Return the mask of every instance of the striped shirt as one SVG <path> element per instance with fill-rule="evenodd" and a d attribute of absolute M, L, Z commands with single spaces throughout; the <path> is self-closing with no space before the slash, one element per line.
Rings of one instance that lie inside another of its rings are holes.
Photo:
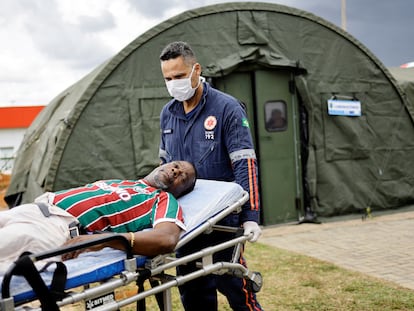
<path fill-rule="evenodd" d="M 119 233 L 126 232 L 135 232 L 150 228 L 161 222 L 174 222 L 184 230 L 182 210 L 177 200 L 169 193 L 148 185 L 144 180 L 101 180 L 84 186 L 55 192 L 54 195 L 53 204 L 65 210 L 77 218 L 85 230 L 91 232 L 98 230 L 115 232 Z"/>

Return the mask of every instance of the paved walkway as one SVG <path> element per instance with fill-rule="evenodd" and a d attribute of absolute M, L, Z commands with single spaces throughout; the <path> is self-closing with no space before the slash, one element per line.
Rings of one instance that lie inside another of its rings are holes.
<path fill-rule="evenodd" d="M 320 219 L 323 224 L 301 224 L 281 225 L 264 228 L 262 236 L 259 241 L 265 244 L 292 251 L 336 264 L 338 266 L 394 282 L 400 285 L 414 290 L 414 207 L 410 207 L 391 212 L 374 213 L 371 218 L 364 219 L 355 217 L 324 219 Z"/>

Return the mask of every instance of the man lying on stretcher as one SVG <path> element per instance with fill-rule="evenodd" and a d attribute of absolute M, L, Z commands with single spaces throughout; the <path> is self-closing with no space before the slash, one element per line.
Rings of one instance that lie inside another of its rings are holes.
<path fill-rule="evenodd" d="M 82 233 L 92 233 L 96 231 L 109 231 L 123 234 L 129 241 L 135 254 L 151 256 L 173 251 L 178 242 L 181 230 L 185 230 L 181 208 L 175 199 L 193 190 L 196 180 L 196 172 L 194 167 L 191 163 L 184 161 L 175 161 L 158 167 L 141 180 L 102 180 L 81 187 L 50 193 L 46 193 L 35 199 L 35 203 L 21 205 L 0 213 L 0 271 L 5 271 L 13 261 L 24 251 L 36 253 L 52 249 L 67 244 L 71 244 L 95 238 L 90 234 L 75 236 L 71 235 L 76 227 L 80 227 Z M 120 249 L 122 245 L 115 241 L 109 244 L 96 246 L 87 250 L 97 250 L 107 246 Z M 78 255 L 79 251 L 65 255 L 64 259 L 72 258 Z M 155 230 L 141 231 L 148 228 Z"/>

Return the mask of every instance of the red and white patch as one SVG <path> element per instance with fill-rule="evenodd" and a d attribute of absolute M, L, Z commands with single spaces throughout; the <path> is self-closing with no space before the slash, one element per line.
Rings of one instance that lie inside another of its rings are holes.
<path fill-rule="evenodd" d="M 217 124 L 217 120 L 215 116 L 208 116 L 204 122 L 204 126 L 206 130 L 210 131 L 214 129 L 215 128 Z"/>

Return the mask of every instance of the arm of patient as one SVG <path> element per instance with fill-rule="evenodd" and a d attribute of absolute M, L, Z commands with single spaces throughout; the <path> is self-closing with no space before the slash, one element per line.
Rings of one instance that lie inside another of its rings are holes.
<path fill-rule="evenodd" d="M 133 233 L 125 233 L 121 234 L 131 243 L 133 253 L 146 256 L 154 256 L 171 252 L 173 251 L 180 238 L 181 228 L 172 222 L 163 222 L 156 225 L 152 230 L 135 232 Z M 96 251 L 106 247 L 124 250 L 124 246 L 117 240 L 108 242 L 95 245 L 86 249 L 81 249 L 62 255 L 62 259 L 67 260 L 67 259 L 76 258 L 80 253 L 90 251 Z M 72 245 L 89 240 L 96 239 L 98 236 L 102 238 L 102 234 L 97 235 L 81 235 L 67 241 L 64 246 Z"/>

